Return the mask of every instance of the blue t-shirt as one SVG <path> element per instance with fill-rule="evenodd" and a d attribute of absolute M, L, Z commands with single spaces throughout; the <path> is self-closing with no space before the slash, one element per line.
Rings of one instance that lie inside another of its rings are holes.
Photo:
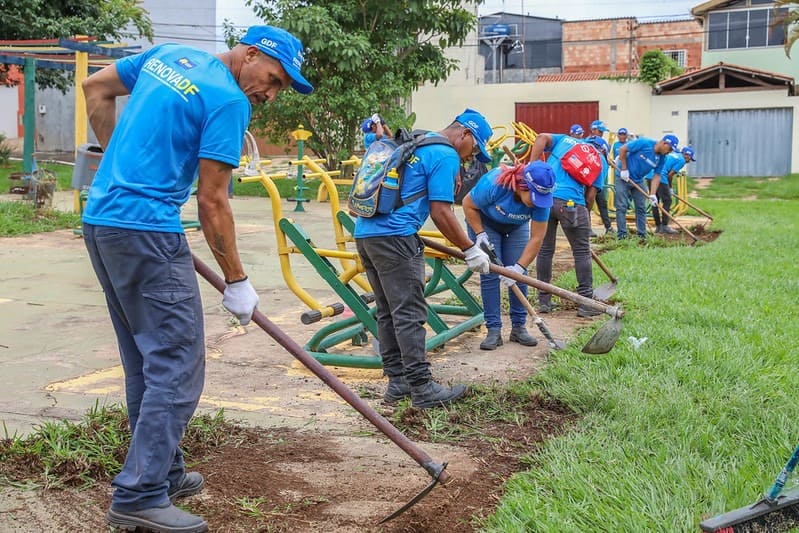
<path fill-rule="evenodd" d="M 643 137 L 627 143 L 627 170 L 629 171 L 630 179 L 640 184 L 651 173 L 659 173 L 662 168 L 665 159 L 662 155 L 654 153 L 655 140 Z"/>
<path fill-rule="evenodd" d="M 529 207 L 517 200 L 514 192 L 510 189 L 495 184 L 501 172 L 501 168 L 495 168 L 482 176 L 469 193 L 474 204 L 480 211 L 483 220 L 487 219 L 501 232 L 509 233 L 512 229 L 507 226 L 519 226 L 527 223 L 531 220 L 538 222 L 546 222 L 549 218 L 549 209 L 535 206 Z M 520 194 L 529 194 L 523 190 Z"/>
<path fill-rule="evenodd" d="M 668 177 L 670 172 L 678 173 L 685 165 L 686 163 L 684 156 L 678 152 L 672 152 L 664 157 L 664 162 L 661 171 L 661 183 L 669 185 Z"/>
<path fill-rule="evenodd" d="M 612 146 L 611 150 L 611 154 L 610 157 L 615 161 L 617 158 L 619 154 L 621 147 L 628 143 L 626 142 L 628 141 L 623 142 L 619 141 L 615 141 Z"/>
<path fill-rule="evenodd" d="M 364 134 L 363 145 L 364 143 L 364 149 L 368 150 L 368 149 L 377 139 L 377 134 L 373 132 L 369 133 Z"/>
<path fill-rule="evenodd" d="M 244 136 L 250 117 L 250 104 L 228 68 L 215 56 L 195 48 L 174 44 L 163 44 L 137 55 L 122 58 L 115 63 L 120 79 L 132 93 L 116 126 L 91 186 L 83 218 L 85 223 L 148 231 L 169 232 L 183 232 L 180 217 L 181 206 L 189 199 L 193 182 L 198 177 L 199 159 L 210 159 L 238 167 Z"/>
<path fill-rule="evenodd" d="M 572 200 L 575 204 L 585 206 L 585 187 L 570 176 L 562 167 L 560 159 L 555 153 L 565 153 L 571 146 L 559 146 L 560 143 L 571 144 L 576 140 L 567 135 L 559 134 L 552 134 L 552 145 L 549 150 L 550 154 L 547 161 L 554 171 L 556 187 L 552 197 L 566 201 Z M 608 166 L 604 157 L 600 157 L 602 164 L 602 170 L 592 185 L 594 187 L 600 190 L 604 187 L 608 170 Z M 581 143 L 585 142 L 580 140 Z"/>
<path fill-rule="evenodd" d="M 408 198 L 426 189 L 428 194 L 387 214 L 378 214 L 369 218 L 357 217 L 354 237 L 359 238 L 382 236 L 404 236 L 411 235 L 419 231 L 429 217 L 431 200 L 450 203 L 454 203 L 454 190 L 456 178 L 460 170 L 460 157 L 452 147 L 441 144 L 433 144 L 417 148 L 403 169 L 403 182 L 401 188 L 401 198 Z M 435 132 L 426 135 L 437 135 Z"/>

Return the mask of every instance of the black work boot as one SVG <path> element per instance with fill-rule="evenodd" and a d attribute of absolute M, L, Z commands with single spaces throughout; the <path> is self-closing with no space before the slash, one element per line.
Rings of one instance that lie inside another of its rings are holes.
<path fill-rule="evenodd" d="M 389 377 L 389 382 L 383 397 L 384 402 L 388 404 L 395 404 L 407 397 L 411 397 L 411 388 L 404 376 L 398 376 L 396 377 Z"/>
<path fill-rule="evenodd" d="M 126 531 L 134 531 L 138 528 L 148 531 L 157 531 L 163 533 L 205 533 L 208 529 L 207 523 L 203 519 L 170 504 L 164 507 L 157 507 L 129 512 L 115 511 L 112 507 L 108 512 L 106 517 L 110 526 Z"/>
<path fill-rule="evenodd" d="M 451 387 L 441 385 L 431 380 L 424 384 L 411 387 L 411 395 L 413 407 L 424 409 L 444 405 L 454 401 L 461 397 L 467 390 L 466 386 L 462 384 L 457 384 Z"/>
<path fill-rule="evenodd" d="M 494 350 L 499 346 L 503 345 L 501 334 L 501 329 L 489 328 L 486 338 L 481 342 L 480 347 L 481 350 Z"/>
<path fill-rule="evenodd" d="M 603 313 L 595 309 L 583 306 L 579 306 L 577 312 L 577 316 L 585 318 L 594 317 Z"/>
<path fill-rule="evenodd" d="M 551 299 L 539 299 L 538 312 L 542 314 L 547 314 L 552 312 L 555 308 L 554 304 L 551 301 Z"/>
<path fill-rule="evenodd" d="M 678 232 L 667 225 L 664 224 L 661 228 L 661 233 L 668 234 L 677 234 Z"/>
<path fill-rule="evenodd" d="M 167 494 L 171 502 L 173 503 L 179 498 L 187 497 L 198 493 L 202 491 L 204 487 L 204 478 L 199 472 L 187 472 L 179 482 L 174 485 L 170 485 Z"/>
<path fill-rule="evenodd" d="M 536 346 L 538 343 L 536 339 L 531 335 L 529 333 L 524 325 L 514 325 L 512 327 L 509 339 L 510 342 L 516 342 L 525 346 Z"/>

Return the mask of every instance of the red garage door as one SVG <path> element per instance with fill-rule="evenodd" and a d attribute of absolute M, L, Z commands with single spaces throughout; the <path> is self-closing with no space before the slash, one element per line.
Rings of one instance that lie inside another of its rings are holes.
<path fill-rule="evenodd" d="M 516 103 L 515 110 L 515 121 L 524 123 L 537 132 L 558 133 L 568 133 L 571 124 L 580 124 L 588 135 L 590 123 L 599 118 L 598 101 L 591 102 L 558 102 L 536 103 Z"/>

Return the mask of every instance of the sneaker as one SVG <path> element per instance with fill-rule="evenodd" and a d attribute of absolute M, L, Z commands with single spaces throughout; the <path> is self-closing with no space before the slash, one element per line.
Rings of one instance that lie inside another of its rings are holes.
<path fill-rule="evenodd" d="M 115 511 L 112 507 L 108 512 L 106 518 L 109 526 L 126 531 L 134 531 L 138 528 L 148 531 L 156 531 L 162 533 L 203 533 L 208 531 L 208 525 L 202 518 L 189 513 L 170 504 L 163 507 L 157 507 L 136 511 L 125 512 Z"/>
<path fill-rule="evenodd" d="M 589 234 L 589 238 L 595 238 L 599 236 L 593 231 L 595 230 L 591 229 Z"/>
<path fill-rule="evenodd" d="M 513 325 L 512 328 L 509 339 L 510 342 L 516 342 L 522 345 L 527 346 L 536 346 L 539 342 L 529 333 L 524 325 Z"/>
<path fill-rule="evenodd" d="M 383 397 L 384 402 L 388 404 L 395 404 L 399 402 L 403 399 L 411 396 L 411 388 L 404 376 L 400 376 L 396 377 L 389 377 L 389 382 Z"/>
<path fill-rule="evenodd" d="M 615 234 L 612 228 L 613 227 L 606 227 L 605 230 L 605 235 Z"/>
<path fill-rule="evenodd" d="M 677 234 L 678 232 L 667 225 L 663 225 L 661 228 L 661 232 L 665 234 Z"/>
<path fill-rule="evenodd" d="M 467 389 L 465 385 L 459 384 L 449 387 L 441 385 L 431 380 L 424 384 L 411 387 L 411 394 L 413 407 L 424 409 L 445 405 L 458 399 L 465 393 Z"/>
<path fill-rule="evenodd" d="M 552 312 L 555 308 L 554 304 L 550 302 L 539 302 L 538 308 L 537 312 L 541 314 L 547 314 Z"/>
<path fill-rule="evenodd" d="M 657 234 L 659 233 L 663 233 L 663 226 L 661 225 L 657 225 L 655 231 L 653 232 Z"/>
<path fill-rule="evenodd" d="M 501 334 L 501 330 L 497 328 L 490 328 L 485 339 L 481 342 L 480 347 L 481 350 L 495 350 L 499 346 L 503 345 Z"/>
<path fill-rule="evenodd" d="M 194 495 L 202 491 L 204 487 L 204 478 L 199 472 L 189 472 L 184 474 L 184 475 L 180 482 L 173 486 L 170 486 L 167 493 L 171 503 L 174 503 L 177 499 Z"/>
<path fill-rule="evenodd" d="M 579 306 L 577 312 L 578 317 L 588 318 L 597 316 L 602 314 L 602 312 L 589 307 Z"/>

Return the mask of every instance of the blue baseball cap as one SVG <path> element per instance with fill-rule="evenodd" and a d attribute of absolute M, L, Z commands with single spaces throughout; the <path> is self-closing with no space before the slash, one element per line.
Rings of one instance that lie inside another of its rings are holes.
<path fill-rule="evenodd" d="M 250 27 L 240 41 L 243 44 L 254 46 L 263 53 L 278 60 L 286 72 L 293 81 L 292 86 L 296 91 L 302 94 L 310 94 L 313 90 L 313 86 L 301 75 L 301 67 L 304 61 L 304 51 L 302 43 L 295 36 L 283 29 L 265 25 Z"/>
<path fill-rule="evenodd" d="M 682 148 L 681 153 L 685 156 L 687 156 L 691 159 L 689 160 L 694 162 L 696 161 L 695 157 L 695 153 L 694 149 L 688 146 Z"/>
<path fill-rule="evenodd" d="M 474 110 L 468 108 L 454 119 L 454 120 L 470 130 L 478 148 L 479 152 L 476 157 L 480 162 L 487 163 L 491 162 L 491 157 L 487 150 L 486 144 L 492 135 L 493 131 L 490 125 L 482 114 Z"/>
<path fill-rule="evenodd" d="M 525 183 L 530 192 L 532 202 L 536 207 L 547 208 L 552 207 L 553 203 L 552 193 L 555 189 L 555 176 L 552 167 L 539 159 L 528 164 L 523 171 L 523 175 Z"/>
<path fill-rule="evenodd" d="M 609 151 L 609 146 L 607 142 L 604 138 L 594 135 L 592 135 L 585 139 L 586 142 L 591 144 L 595 147 L 606 157 Z"/>
<path fill-rule="evenodd" d="M 371 132 L 371 129 L 373 125 L 373 120 L 372 122 L 371 118 L 367 118 L 361 123 L 361 128 L 364 133 L 368 133 Z"/>
<path fill-rule="evenodd" d="M 617 132 L 618 135 L 625 134 L 625 135 L 629 133 L 628 132 L 627 128 L 621 127 L 623 128 L 619 128 L 619 129 Z"/>
<path fill-rule="evenodd" d="M 570 134 L 573 135 L 580 135 L 584 134 L 584 130 L 580 124 L 573 124 L 570 128 Z"/>
<path fill-rule="evenodd" d="M 603 121 L 599 120 L 596 120 L 591 123 L 590 128 L 591 129 L 597 129 L 601 132 L 607 132 L 608 130 Z"/>
<path fill-rule="evenodd" d="M 678 137 L 672 134 L 666 134 L 661 140 L 665 143 L 671 147 L 672 151 L 678 151 L 679 140 Z"/>

